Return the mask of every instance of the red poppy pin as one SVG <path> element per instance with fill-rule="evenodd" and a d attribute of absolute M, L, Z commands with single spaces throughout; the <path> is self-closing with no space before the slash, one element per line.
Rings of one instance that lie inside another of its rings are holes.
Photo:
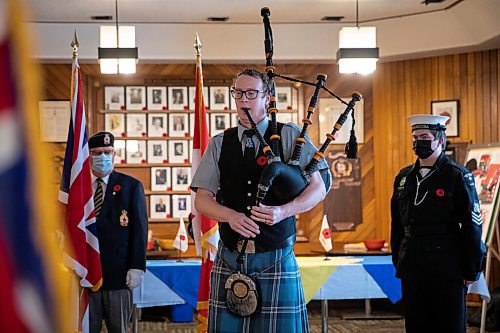
<path fill-rule="evenodd" d="M 446 192 L 442 189 L 437 189 L 435 193 L 436 193 L 436 196 L 441 197 L 443 197 L 445 193 Z"/>
<path fill-rule="evenodd" d="M 121 185 L 117 184 L 113 187 L 113 195 L 114 195 L 121 190 Z"/>
<path fill-rule="evenodd" d="M 266 165 L 267 162 L 267 158 L 264 156 L 260 156 L 257 160 L 257 164 L 259 164 L 261 166 Z"/>

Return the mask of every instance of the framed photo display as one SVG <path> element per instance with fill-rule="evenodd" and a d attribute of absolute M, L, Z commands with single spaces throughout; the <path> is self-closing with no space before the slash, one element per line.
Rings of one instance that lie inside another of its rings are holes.
<path fill-rule="evenodd" d="M 293 105 L 292 104 L 292 90 L 291 86 L 279 86 L 281 87 L 276 87 L 276 98 L 277 106 L 278 110 L 291 110 Z"/>
<path fill-rule="evenodd" d="M 126 163 L 126 141 L 124 140 L 115 140 L 114 143 L 115 156 L 114 157 L 114 164 L 122 164 Z"/>
<path fill-rule="evenodd" d="M 319 141 L 323 143 L 326 139 L 326 134 L 331 132 L 332 128 L 341 114 L 345 109 L 345 105 L 343 104 L 335 98 L 320 98 L 318 107 L 319 111 L 319 120 L 320 132 Z M 355 115 L 355 130 L 358 143 L 364 143 L 364 120 L 363 122 L 364 114 L 364 100 L 362 100 L 356 104 L 354 109 Z M 332 141 L 331 144 L 344 144 L 348 142 L 352 125 L 352 118 L 350 113 L 347 119 L 341 129 L 337 132 L 338 134 L 335 141 Z M 342 98 L 345 100 L 350 100 L 350 98 Z"/>
<path fill-rule="evenodd" d="M 188 104 L 187 87 L 184 87 L 178 86 L 176 87 L 168 87 L 168 109 L 171 110 L 184 110 L 188 109 Z"/>
<path fill-rule="evenodd" d="M 148 110 L 166 110 L 167 108 L 167 91 L 166 87 L 151 86 L 147 86 L 147 106 Z"/>
<path fill-rule="evenodd" d="M 212 137 L 224 131 L 225 129 L 230 128 L 230 114 L 228 113 L 211 113 L 210 116 L 210 134 Z"/>
<path fill-rule="evenodd" d="M 169 116 L 169 122 L 168 120 L 169 126 L 168 135 L 171 137 L 184 137 L 189 135 L 188 113 L 170 113 Z"/>
<path fill-rule="evenodd" d="M 107 86 L 104 88 L 105 108 L 107 110 L 125 110 L 125 91 L 123 86 Z"/>
<path fill-rule="evenodd" d="M 189 89 L 189 109 L 191 110 L 195 110 L 195 103 L 196 87 L 194 86 L 190 86 Z M 208 87 L 204 86 L 203 89 L 203 93 L 204 103 L 206 108 L 209 109 L 209 96 Z"/>
<path fill-rule="evenodd" d="M 191 212 L 191 199 L 190 195 L 172 195 L 172 214 L 173 218 L 186 218 L 188 217 L 190 212 Z"/>
<path fill-rule="evenodd" d="M 171 163 L 188 163 L 189 161 L 188 146 L 188 140 L 169 140 L 168 143 L 168 162 Z"/>
<path fill-rule="evenodd" d="M 137 164 L 146 163 L 146 141 L 144 140 L 127 140 L 126 145 L 127 164 Z"/>
<path fill-rule="evenodd" d="M 126 89 L 126 97 L 127 95 L 126 104 L 126 109 L 129 110 L 145 110 L 146 108 L 146 91 L 144 86 L 127 86 Z"/>
<path fill-rule="evenodd" d="M 147 159 L 148 163 L 166 163 L 168 158 L 167 151 L 167 142 L 164 140 L 148 140 L 148 150 Z"/>
<path fill-rule="evenodd" d="M 105 114 L 105 131 L 107 131 L 111 133 L 116 137 L 121 137 L 125 136 L 125 115 L 122 113 L 109 113 Z"/>
<path fill-rule="evenodd" d="M 227 86 L 210 86 L 210 110 L 229 110 L 230 105 L 229 98 L 229 87 Z"/>
<path fill-rule="evenodd" d="M 162 219 L 171 218 L 170 199 L 170 195 L 150 195 L 150 218 Z"/>
<path fill-rule="evenodd" d="M 127 114 L 127 136 L 130 137 L 142 137 L 146 136 L 146 114 L 134 114 L 131 113 Z"/>
<path fill-rule="evenodd" d="M 151 167 L 151 191 L 171 191 L 171 167 Z"/>
<path fill-rule="evenodd" d="M 447 116 L 451 118 L 446 122 L 446 133 L 447 137 L 455 137 L 459 136 L 458 123 L 459 100 L 445 100 L 443 101 L 431 101 L 431 113 L 434 115 L 438 115 Z"/>
<path fill-rule="evenodd" d="M 151 137 L 166 137 L 167 135 L 167 114 L 157 113 L 149 113 L 148 116 L 148 136 Z"/>
<path fill-rule="evenodd" d="M 175 191 L 188 191 L 189 189 L 189 185 L 191 182 L 191 167 L 172 167 L 172 190 Z"/>

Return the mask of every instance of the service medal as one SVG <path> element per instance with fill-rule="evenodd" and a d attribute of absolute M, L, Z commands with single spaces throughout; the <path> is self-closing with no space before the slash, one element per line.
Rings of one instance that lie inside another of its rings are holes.
<path fill-rule="evenodd" d="M 124 227 L 128 226 L 129 219 L 127 215 L 127 211 L 126 210 L 122 210 L 122 215 L 120 217 L 120 225 Z"/>

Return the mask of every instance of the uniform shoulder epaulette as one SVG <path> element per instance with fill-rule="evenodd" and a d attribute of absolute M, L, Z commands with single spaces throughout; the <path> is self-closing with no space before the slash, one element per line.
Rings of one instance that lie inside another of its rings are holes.
<path fill-rule="evenodd" d="M 409 173 L 411 170 L 413 166 L 413 164 L 411 164 L 406 166 L 400 170 L 398 175 L 405 175 L 409 174 Z"/>
<path fill-rule="evenodd" d="M 456 162 L 450 159 L 448 161 L 449 166 L 450 165 L 459 171 L 460 173 L 465 174 L 470 173 L 470 171 L 464 166 L 463 165 Z"/>

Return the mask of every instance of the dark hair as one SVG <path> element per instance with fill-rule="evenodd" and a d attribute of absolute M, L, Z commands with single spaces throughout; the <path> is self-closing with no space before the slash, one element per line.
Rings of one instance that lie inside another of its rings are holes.
<path fill-rule="evenodd" d="M 246 68 L 238 72 L 233 80 L 233 85 L 234 87 L 236 81 L 240 76 L 244 75 L 253 77 L 261 80 L 264 93 L 266 94 L 270 94 L 272 90 L 272 86 L 268 76 L 257 69 L 253 68 Z"/>
<path fill-rule="evenodd" d="M 442 149 L 445 150 L 447 141 L 447 137 L 445 131 L 439 130 L 430 130 L 433 135 L 434 136 L 436 140 L 442 139 Z"/>

